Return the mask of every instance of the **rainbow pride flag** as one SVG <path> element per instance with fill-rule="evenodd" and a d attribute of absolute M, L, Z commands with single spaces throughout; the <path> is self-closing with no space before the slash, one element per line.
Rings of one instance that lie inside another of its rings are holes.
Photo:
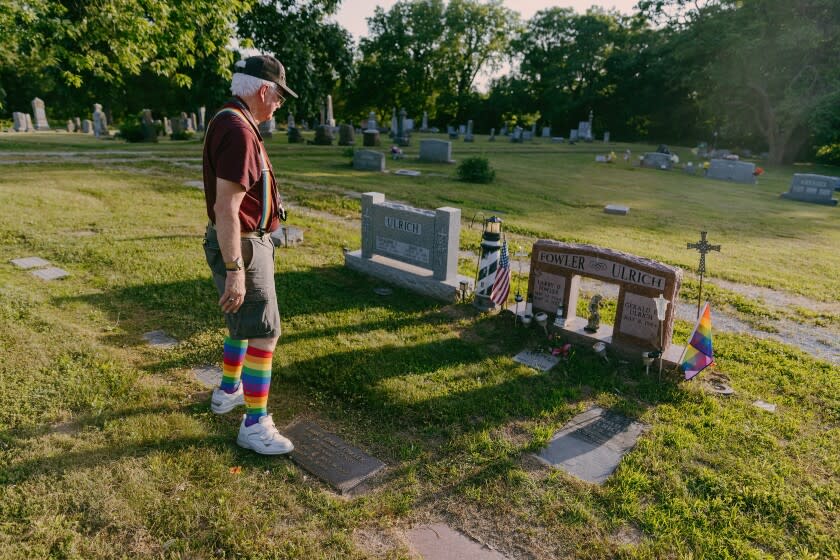
<path fill-rule="evenodd" d="M 681 359 L 681 367 L 684 372 L 686 380 L 689 380 L 698 374 L 707 367 L 714 364 L 712 345 L 712 337 L 710 305 L 707 301 L 691 336 L 688 344 Z"/>

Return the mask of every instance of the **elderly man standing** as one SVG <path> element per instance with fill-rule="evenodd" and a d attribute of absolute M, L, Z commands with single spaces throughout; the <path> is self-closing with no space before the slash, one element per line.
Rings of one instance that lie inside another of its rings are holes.
<path fill-rule="evenodd" d="M 204 190 L 209 221 L 204 241 L 205 255 L 220 297 L 218 303 L 224 313 L 229 333 L 224 342 L 222 382 L 212 393 L 211 410 L 217 414 L 224 414 L 244 403 L 246 411 L 238 433 L 237 444 L 261 454 L 276 455 L 293 451 L 293 444 L 278 432 L 267 409 L 272 367 L 272 356 L 281 331 L 280 318 L 274 282 L 274 247 L 270 234 L 285 217 L 271 165 L 259 132 L 258 123 L 270 119 L 288 95 L 298 97 L 286 84 L 284 66 L 272 56 L 253 56 L 237 63 L 231 86 L 232 99 L 219 111 L 208 125 L 204 141 L 203 164 Z"/>

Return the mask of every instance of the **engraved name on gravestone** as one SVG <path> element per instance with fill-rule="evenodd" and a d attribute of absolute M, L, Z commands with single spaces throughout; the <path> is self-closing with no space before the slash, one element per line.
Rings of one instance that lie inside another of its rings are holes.
<path fill-rule="evenodd" d="M 571 474 L 587 481 L 600 484 L 607 480 L 617 467 L 624 455 L 633 449 L 639 436 L 647 429 L 645 425 L 618 414 L 607 411 L 599 407 L 595 407 L 571 419 L 535 457 L 545 464 L 562 469 Z"/>
<path fill-rule="evenodd" d="M 674 303 L 682 278 L 681 269 L 638 256 L 592 245 L 565 243 L 548 240 L 539 240 L 533 245 L 528 292 L 533 304 L 534 313 L 542 311 L 554 317 L 560 304 L 564 305 L 567 319 L 574 319 L 579 293 L 580 277 L 589 277 L 619 285 L 617 309 L 612 335 L 612 341 L 629 347 L 660 348 L 658 333 L 659 321 L 652 324 L 646 319 L 651 308 L 655 309 L 652 299 L 661 294 L 672 304 L 667 307 L 663 328 L 664 347 L 668 348 L 672 337 L 674 317 Z"/>
<path fill-rule="evenodd" d="M 345 253 L 345 266 L 445 301 L 453 301 L 457 296 L 460 282 L 470 280 L 457 274 L 458 247 L 460 235 L 460 208 L 442 207 L 435 210 L 421 209 L 393 202 L 386 202 L 383 193 L 362 193 L 362 249 Z"/>
<path fill-rule="evenodd" d="M 295 421 L 282 432 L 293 442 L 295 448 L 289 456 L 295 463 L 341 492 L 348 492 L 370 477 L 374 475 L 386 466 L 383 462 L 365 453 L 360 449 L 349 444 L 339 437 L 324 430 L 312 422 L 304 421 Z"/>
<path fill-rule="evenodd" d="M 837 205 L 837 200 L 831 198 L 836 188 L 840 188 L 840 178 L 836 177 L 811 174 L 794 174 L 788 192 L 780 194 L 784 198 L 800 201 L 828 205 Z"/>

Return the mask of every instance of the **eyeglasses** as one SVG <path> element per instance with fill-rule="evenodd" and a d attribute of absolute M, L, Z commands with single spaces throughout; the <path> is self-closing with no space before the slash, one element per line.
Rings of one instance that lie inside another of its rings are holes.
<path fill-rule="evenodd" d="M 275 85 L 274 90 L 280 104 L 282 105 L 286 100 L 285 96 L 283 95 L 279 86 Z"/>

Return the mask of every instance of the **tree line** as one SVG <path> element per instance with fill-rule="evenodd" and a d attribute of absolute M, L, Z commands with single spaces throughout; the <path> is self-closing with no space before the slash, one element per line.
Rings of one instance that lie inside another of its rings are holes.
<path fill-rule="evenodd" d="M 13 111 L 30 111 L 29 102 L 36 96 L 45 100 L 50 114 L 62 118 L 86 114 L 97 101 L 117 120 L 146 108 L 167 116 L 204 105 L 213 108 L 224 102 L 237 48 L 255 48 L 274 55 L 286 65 L 288 82 L 301 96 L 286 107 L 299 119 L 317 120 L 326 95 L 332 94 L 338 120 L 359 123 L 373 110 L 382 122 L 400 107 L 416 118 L 428 111 L 430 124 L 442 127 L 472 119 L 478 132 L 509 125 L 551 127 L 553 134 L 564 136 L 593 110 L 595 132 L 611 131 L 612 138 L 688 144 L 705 141 L 768 152 L 772 164 L 811 156 L 822 146 L 840 145 L 840 15 L 835 0 L 640 0 L 631 16 L 593 7 L 583 14 L 557 7 L 542 10 L 526 21 L 498 0 L 401 0 L 388 9 L 377 8 L 368 19 L 368 34 L 356 47 L 349 33 L 333 20 L 341 0 L 97 0 L 0 0 L 0 110 L 6 118 Z M 475 87 L 480 77 L 500 73 L 483 92 Z"/>

